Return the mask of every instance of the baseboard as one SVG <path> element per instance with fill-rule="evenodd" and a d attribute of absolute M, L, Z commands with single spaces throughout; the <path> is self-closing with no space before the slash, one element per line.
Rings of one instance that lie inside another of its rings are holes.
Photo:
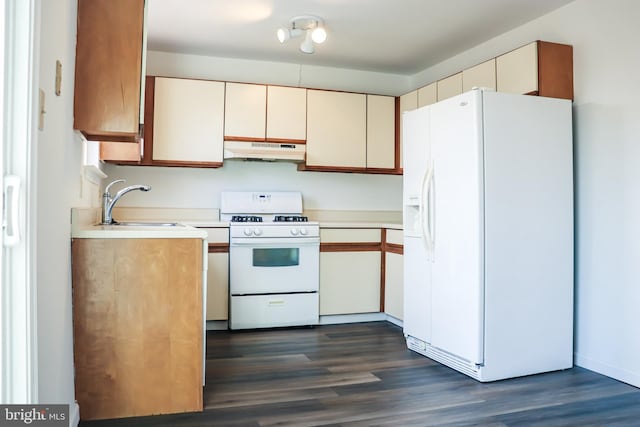
<path fill-rule="evenodd" d="M 640 373 L 618 368 L 582 355 L 575 353 L 574 356 L 574 363 L 578 366 L 618 380 L 636 387 L 640 387 Z"/>
<path fill-rule="evenodd" d="M 73 403 L 68 406 L 70 406 L 69 411 L 69 426 L 72 427 L 78 427 L 80 420 L 79 406 L 77 401 L 74 401 Z"/>
<path fill-rule="evenodd" d="M 376 321 L 383 321 L 387 320 L 387 316 L 385 313 L 381 313 L 376 313 L 347 314 L 341 315 L 321 315 L 319 323 L 321 325 L 339 324 L 350 323 L 354 323 Z"/>
<path fill-rule="evenodd" d="M 391 323 L 397 326 L 402 327 L 403 327 L 403 321 L 392 316 L 388 314 L 386 316 L 386 320 Z"/>
<path fill-rule="evenodd" d="M 210 320 L 206 322 L 206 329 L 207 331 L 212 330 L 227 330 L 228 328 L 228 321 L 212 321 Z"/>
<path fill-rule="evenodd" d="M 374 321 L 388 321 L 400 327 L 404 326 L 402 321 L 394 317 L 384 313 L 363 313 L 361 314 L 329 315 L 320 316 L 320 325 L 324 325 L 346 323 L 354 323 Z M 228 330 L 228 321 L 206 321 L 206 330 Z"/>

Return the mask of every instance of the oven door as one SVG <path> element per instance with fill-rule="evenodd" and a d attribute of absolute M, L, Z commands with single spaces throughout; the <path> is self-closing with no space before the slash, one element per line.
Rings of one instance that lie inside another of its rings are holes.
<path fill-rule="evenodd" d="M 231 295 L 250 295 L 303 292 L 317 292 L 319 288 L 319 237 L 309 237 L 307 238 L 232 238 L 230 243 L 229 256 L 229 270 L 230 289 Z"/>

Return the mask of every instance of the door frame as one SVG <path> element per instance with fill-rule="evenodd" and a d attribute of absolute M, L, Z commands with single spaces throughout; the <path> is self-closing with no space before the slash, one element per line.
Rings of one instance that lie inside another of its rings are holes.
<path fill-rule="evenodd" d="M 1 127 L 2 140 L 1 177 L 10 174 L 18 177 L 21 185 L 16 219 L 19 225 L 20 241 L 8 248 L 3 238 L 1 263 L 0 322 L 2 341 L 0 348 L 0 402 L 20 404 L 38 403 L 37 341 L 36 236 L 36 178 L 37 109 L 38 67 L 40 0 L 4 0 L 0 6 L 5 27 L 0 39 L 5 50 L 1 64 L 2 71 L 2 97 L 3 105 Z M 2 218 L 4 224 L 5 215 L 3 211 Z"/>

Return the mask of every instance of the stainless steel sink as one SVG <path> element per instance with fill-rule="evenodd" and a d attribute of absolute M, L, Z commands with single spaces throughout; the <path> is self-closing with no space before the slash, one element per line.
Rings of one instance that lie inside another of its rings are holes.
<path fill-rule="evenodd" d="M 142 227 L 173 227 L 181 225 L 176 222 L 117 222 L 110 225 L 117 226 L 121 226 Z"/>

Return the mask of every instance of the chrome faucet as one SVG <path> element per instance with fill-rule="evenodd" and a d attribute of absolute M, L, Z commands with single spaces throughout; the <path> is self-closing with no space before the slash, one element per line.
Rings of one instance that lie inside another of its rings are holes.
<path fill-rule="evenodd" d="M 102 220 L 101 224 L 105 225 L 117 223 L 112 217 L 112 211 L 115 204 L 122 196 L 129 192 L 134 190 L 147 191 L 151 190 L 151 187 L 147 185 L 134 185 L 123 188 L 112 197 L 109 191 L 112 186 L 117 183 L 124 182 L 126 181 L 122 179 L 118 179 L 108 184 L 105 189 L 102 197 L 103 201 L 102 208 Z"/>

